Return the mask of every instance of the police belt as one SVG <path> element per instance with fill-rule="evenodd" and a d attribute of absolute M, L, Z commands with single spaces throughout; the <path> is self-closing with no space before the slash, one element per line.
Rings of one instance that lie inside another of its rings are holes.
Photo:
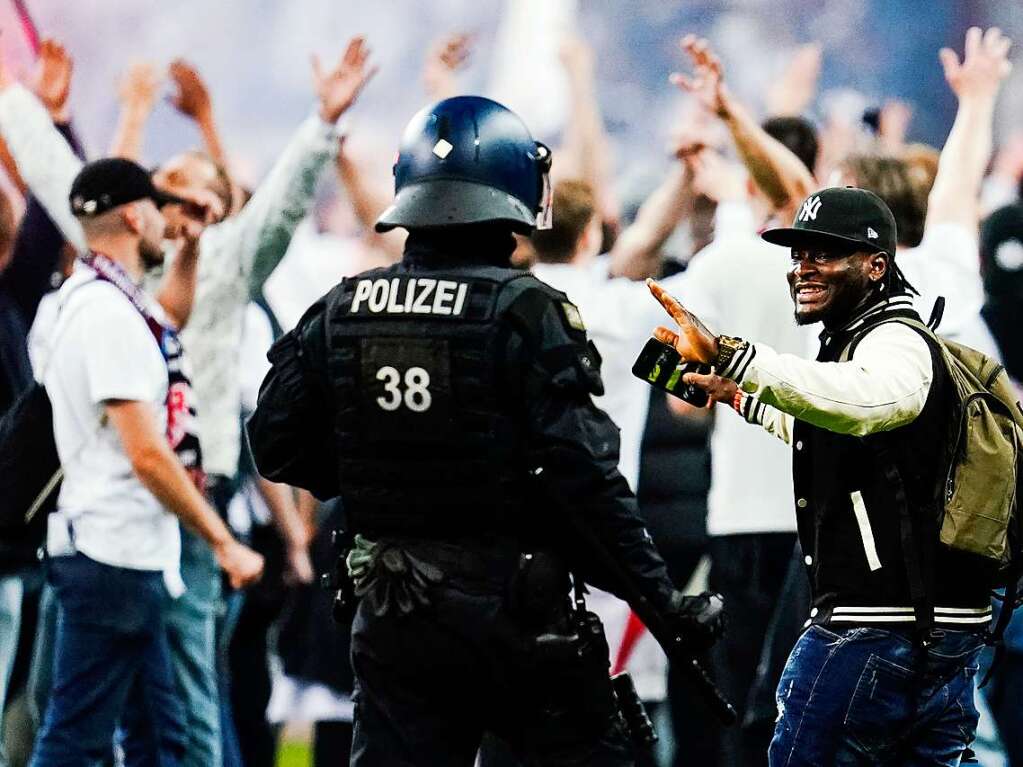
<path fill-rule="evenodd" d="M 471 593 L 499 593 L 504 589 L 515 570 L 520 554 L 520 547 L 510 541 L 491 545 L 467 546 L 445 542 L 389 538 L 371 541 L 358 534 L 347 560 L 349 574 L 354 583 L 356 596 L 369 599 L 371 610 L 380 615 L 396 611 L 405 614 L 430 604 L 430 587 L 445 582 L 453 582 L 461 590 Z"/>

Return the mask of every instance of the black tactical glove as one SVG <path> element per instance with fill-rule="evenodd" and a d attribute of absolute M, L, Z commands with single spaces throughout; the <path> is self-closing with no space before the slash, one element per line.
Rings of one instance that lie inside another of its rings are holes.
<path fill-rule="evenodd" d="M 705 652 L 720 638 L 724 631 L 723 597 L 718 593 L 705 592 L 697 596 L 686 596 L 676 590 L 672 596 L 667 616 L 669 625 L 681 634 L 688 649 L 695 653 Z"/>

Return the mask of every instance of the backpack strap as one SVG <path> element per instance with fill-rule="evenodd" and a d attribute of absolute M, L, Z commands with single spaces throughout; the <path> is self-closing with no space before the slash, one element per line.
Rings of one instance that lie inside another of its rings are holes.
<path fill-rule="evenodd" d="M 1003 597 L 995 597 L 1001 602 L 998 618 L 994 629 L 988 633 L 987 644 L 994 646 L 995 650 L 992 661 L 978 689 L 983 688 L 990 680 L 994 672 L 1000 665 L 1004 659 L 1006 651 L 1004 640 L 1004 634 L 1011 620 L 1012 615 L 1017 606 L 1017 596 L 1019 592 L 1019 580 L 1022 573 L 1020 566 L 1014 565 L 1011 569 Z"/>
<path fill-rule="evenodd" d="M 939 296 L 934 303 L 930 317 L 927 323 L 927 327 L 934 331 L 936 331 L 943 317 L 946 302 L 944 296 Z"/>
<path fill-rule="evenodd" d="M 917 640 L 923 648 L 930 644 L 935 621 L 933 596 L 927 587 L 917 532 L 917 525 L 910 511 L 904 482 L 888 443 L 883 437 L 876 439 L 862 438 L 863 443 L 869 446 L 876 455 L 882 471 L 893 492 L 899 517 L 900 539 L 912 607 L 914 612 Z M 881 325 L 896 322 L 909 326 L 928 339 L 936 340 L 932 330 L 910 313 L 897 312 L 881 317 L 878 321 L 868 325 L 851 340 L 840 356 L 840 361 L 849 361 L 860 341 L 872 330 Z"/>

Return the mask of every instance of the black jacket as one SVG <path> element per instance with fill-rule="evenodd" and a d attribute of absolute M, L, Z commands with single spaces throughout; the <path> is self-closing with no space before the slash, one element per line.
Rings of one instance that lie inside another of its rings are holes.
<path fill-rule="evenodd" d="M 347 279 L 310 308 L 297 327 L 278 342 L 268 356 L 274 364 L 261 389 L 258 406 L 247 427 L 257 468 L 267 478 L 308 489 L 321 498 L 340 495 L 354 520 L 362 516 L 366 524 L 389 517 L 400 528 L 405 505 L 444 528 L 445 513 L 482 488 L 486 470 L 516 482 L 490 503 L 496 507 L 509 498 L 516 498 L 518 513 L 504 533 L 556 545 L 594 584 L 616 593 L 621 589 L 588 556 L 559 534 L 563 502 L 574 505 L 655 606 L 667 608 L 674 588 L 639 515 L 633 494 L 618 471 L 618 430 L 609 417 L 592 403 L 591 394 L 600 393 L 599 359 L 567 298 L 527 273 L 496 266 L 490 242 L 455 248 L 411 237 L 401 265 Z M 449 378 L 432 394 L 453 412 L 440 420 L 431 412 L 428 429 L 416 430 L 399 425 L 417 423 L 398 403 L 395 408 L 376 367 L 374 345 L 385 335 L 395 354 L 446 354 L 451 364 L 437 362 L 430 381 L 440 381 L 439 366 Z M 461 317 L 362 312 L 366 301 L 352 304 L 359 280 L 400 286 L 404 298 L 409 280 L 436 278 L 472 283 Z M 471 422 L 498 424 L 493 450 L 484 445 L 473 453 L 460 450 L 462 429 L 469 440 L 477 437 L 465 424 Z M 536 501 L 527 471 L 540 466 L 552 493 Z M 472 321 L 486 326 L 474 346 L 456 347 L 457 337 Z M 414 493 L 404 494 L 398 467 L 417 473 Z M 428 481 L 430 472 L 443 475 L 449 502 Z M 483 290 L 493 290 L 491 315 L 480 313 L 486 301 L 474 299 Z M 389 428 L 397 431 L 383 451 L 374 440 Z M 475 391 L 459 379 L 472 374 Z M 492 454 L 500 457 L 487 469 L 485 459 Z M 474 414 L 462 412 L 471 398 Z M 479 516 L 490 510 L 476 505 Z"/>

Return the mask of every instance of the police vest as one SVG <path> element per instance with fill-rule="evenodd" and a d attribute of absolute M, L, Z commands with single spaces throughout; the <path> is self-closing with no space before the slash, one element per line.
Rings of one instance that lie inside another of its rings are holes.
<path fill-rule="evenodd" d="M 838 625 L 891 625 L 915 624 L 914 603 L 920 600 L 910 587 L 909 567 L 918 567 L 927 599 L 934 608 L 935 624 L 965 630 L 986 623 L 991 611 L 985 582 L 969 576 L 976 571 L 967 558 L 940 545 L 938 533 L 943 506 L 936 492 L 944 465 L 942 457 L 952 413 L 949 386 L 942 362 L 931 348 L 933 379 L 924 409 L 914 421 L 902 427 L 863 438 L 834 433 L 796 419 L 792 436 L 795 503 L 799 537 L 814 597 L 810 620 Z M 880 324 L 898 314 L 917 316 L 912 312 L 895 310 L 881 314 L 856 331 L 825 335 L 818 361 L 833 362 L 850 358 L 860 340 Z"/>
<path fill-rule="evenodd" d="M 353 530 L 369 535 L 438 536 L 496 534 L 508 526 L 525 503 L 524 424 L 514 416 L 499 381 L 500 351 L 509 331 L 508 311 L 516 296 L 541 283 L 524 271 L 478 266 L 440 270 L 410 270 L 400 265 L 368 272 L 343 282 L 327 308 L 328 368 L 334 402 L 337 469 L 346 510 Z"/>

